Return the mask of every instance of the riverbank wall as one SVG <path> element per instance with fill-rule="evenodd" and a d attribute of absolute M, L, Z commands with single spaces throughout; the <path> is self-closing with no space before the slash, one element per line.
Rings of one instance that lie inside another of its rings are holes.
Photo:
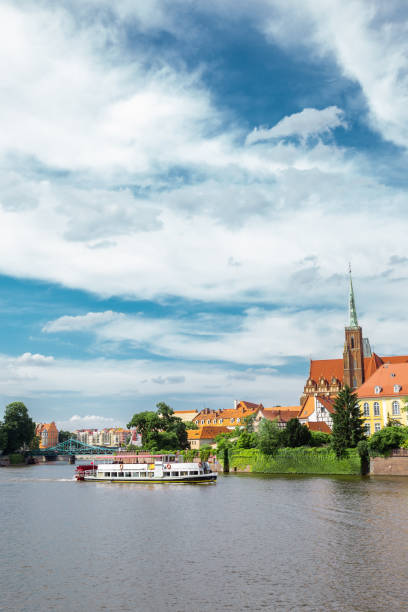
<path fill-rule="evenodd" d="M 231 451 L 229 460 L 230 466 L 230 472 L 240 472 L 286 474 L 322 474 L 357 475 L 361 473 L 361 465 L 360 458 L 356 449 L 347 450 L 347 455 L 342 459 L 338 459 L 332 450 L 324 448 L 303 448 L 279 449 L 275 456 L 266 456 L 256 449 L 244 449 Z"/>

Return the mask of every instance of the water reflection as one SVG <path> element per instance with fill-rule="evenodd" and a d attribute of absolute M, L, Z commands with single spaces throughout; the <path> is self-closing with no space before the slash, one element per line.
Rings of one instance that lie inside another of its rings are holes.
<path fill-rule="evenodd" d="M 219 478 L 217 485 L 211 487 L 77 483 L 72 481 L 73 466 L 59 464 L 0 470 L 0 510 L 4 529 L 3 542 L 8 552 L 5 569 L 0 573 L 1 608 L 5 610 L 155 610 L 187 611 L 249 610 L 404 610 L 408 608 L 405 592 L 407 545 L 407 512 L 408 482 L 403 478 L 320 477 L 233 475 Z"/>

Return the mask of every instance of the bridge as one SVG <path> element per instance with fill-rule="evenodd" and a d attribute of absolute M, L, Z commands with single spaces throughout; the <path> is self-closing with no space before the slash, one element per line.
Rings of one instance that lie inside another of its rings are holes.
<path fill-rule="evenodd" d="M 29 452 L 34 456 L 44 456 L 67 455 L 71 456 L 74 455 L 90 455 L 113 454 L 118 451 L 118 448 L 99 447 L 88 445 L 76 439 L 71 438 L 54 446 L 42 449 L 37 449 Z"/>

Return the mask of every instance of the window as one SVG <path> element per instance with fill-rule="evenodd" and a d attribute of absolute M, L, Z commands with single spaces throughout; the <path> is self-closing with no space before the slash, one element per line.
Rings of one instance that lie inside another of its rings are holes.
<path fill-rule="evenodd" d="M 370 426 L 369 424 L 365 424 L 364 428 L 365 430 L 365 434 L 368 436 L 370 436 Z"/>
<path fill-rule="evenodd" d="M 134 477 L 138 477 L 139 476 L 139 472 L 132 472 L 132 476 Z"/>
<path fill-rule="evenodd" d="M 374 410 L 374 416 L 380 416 L 380 407 L 379 402 L 374 402 L 373 406 Z"/>
<path fill-rule="evenodd" d="M 220 420 L 219 418 L 219 422 L 221 425 L 223 421 L 222 417 Z"/>
<path fill-rule="evenodd" d="M 131 472 L 125 472 L 125 477 L 131 477 Z"/>
<path fill-rule="evenodd" d="M 381 424 L 379 423 L 375 423 L 375 432 L 380 431 L 381 429 Z"/>
<path fill-rule="evenodd" d="M 231 424 L 234 423 L 234 418 L 233 416 L 230 420 Z"/>
<path fill-rule="evenodd" d="M 213 419 L 213 424 L 216 424 L 216 419 Z"/>
<path fill-rule="evenodd" d="M 325 412 L 325 408 L 326 407 L 322 406 L 320 408 L 321 413 L 324 413 Z"/>
<path fill-rule="evenodd" d="M 198 475 L 198 471 L 190 471 L 190 475 Z"/>
<path fill-rule="evenodd" d="M 147 474 L 149 478 L 153 478 L 154 477 L 154 473 L 153 471 L 149 471 L 151 472 L 147 472 L 149 473 Z"/>
<path fill-rule="evenodd" d="M 400 392 L 402 387 L 401 386 L 396 384 L 395 386 L 394 384 L 394 393 L 398 393 Z"/>
<path fill-rule="evenodd" d="M 370 414 L 369 405 L 366 401 L 363 406 L 364 417 L 365 416 L 369 416 Z M 378 406 L 378 401 L 377 404 Z"/>
<path fill-rule="evenodd" d="M 140 477 L 146 478 L 147 474 L 144 470 L 143 472 L 140 472 Z"/>
<path fill-rule="evenodd" d="M 167 471 L 162 474 L 166 477 L 169 477 L 170 476 L 170 472 Z"/>
<path fill-rule="evenodd" d="M 124 473 L 123 472 L 119 472 L 118 475 L 118 477 L 123 477 L 124 475 Z"/>
<path fill-rule="evenodd" d="M 240 423 L 240 418 L 237 418 L 237 423 Z"/>
<path fill-rule="evenodd" d="M 177 471 L 172 471 L 171 474 L 171 476 L 175 476 L 177 477 L 179 476 L 179 472 Z"/>
<path fill-rule="evenodd" d="M 374 390 L 375 394 L 379 394 L 381 392 L 382 388 L 379 386 L 375 386 Z"/>
<path fill-rule="evenodd" d="M 113 477 L 117 477 L 117 472 L 112 472 L 111 475 Z"/>
<path fill-rule="evenodd" d="M 355 338 L 351 337 L 351 348 L 354 348 L 354 339 Z"/>
<path fill-rule="evenodd" d="M 110 472 L 105 472 L 104 475 L 106 477 L 110 477 Z"/>
<path fill-rule="evenodd" d="M 400 408 L 399 403 L 398 401 L 394 401 L 392 404 L 392 413 L 395 417 L 395 415 L 400 415 Z"/>
<path fill-rule="evenodd" d="M 211 420 L 209 419 L 207 419 L 207 424 L 210 424 L 211 422 Z"/>
<path fill-rule="evenodd" d="M 188 472 L 186 471 L 180 471 L 180 476 L 187 476 L 188 474 Z"/>
<path fill-rule="evenodd" d="M 204 420 L 201 420 L 201 424 L 203 425 L 204 424 Z"/>

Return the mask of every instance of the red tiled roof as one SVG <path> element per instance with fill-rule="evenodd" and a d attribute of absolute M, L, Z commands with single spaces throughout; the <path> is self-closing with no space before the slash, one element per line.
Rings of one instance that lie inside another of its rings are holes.
<path fill-rule="evenodd" d="M 282 409 L 262 409 L 261 414 L 268 420 L 278 420 L 278 422 L 286 422 L 293 418 L 297 418 L 299 410 L 296 412 L 292 410 L 287 410 L 284 408 Z"/>
<path fill-rule="evenodd" d="M 363 383 L 357 392 L 358 398 L 373 397 L 379 397 L 392 396 L 399 397 L 404 396 L 404 399 L 408 393 L 408 362 L 399 363 L 395 362 L 387 362 L 383 365 L 367 380 Z M 401 387 L 401 391 L 394 391 L 395 384 Z M 375 387 L 381 387 L 380 393 L 375 393 Z"/>
<path fill-rule="evenodd" d="M 244 401 L 240 401 L 239 403 L 238 401 L 237 408 L 240 404 L 242 405 L 248 409 L 251 410 L 257 410 L 260 406 L 261 408 L 262 404 L 258 404 L 250 402 Z"/>
<path fill-rule="evenodd" d="M 317 383 L 322 376 L 330 383 L 333 376 L 343 383 L 343 359 L 328 359 L 324 360 L 310 360 L 310 372 L 309 377 Z M 387 356 L 381 357 L 374 353 L 373 353 L 371 357 L 364 357 L 364 370 L 366 379 L 370 376 L 384 363 L 399 363 L 408 362 L 408 356 Z"/>
<path fill-rule="evenodd" d="M 334 402 L 331 398 L 325 397 L 327 396 L 318 395 L 317 398 L 320 403 L 331 413 L 335 412 L 334 406 Z"/>
<path fill-rule="evenodd" d="M 199 439 L 214 439 L 218 435 L 222 433 L 230 433 L 231 430 L 224 426 L 217 426 L 205 425 L 196 430 L 187 430 L 188 440 Z"/>
<path fill-rule="evenodd" d="M 319 432 L 330 434 L 332 433 L 332 431 L 329 426 L 325 422 L 321 421 L 319 422 L 306 422 L 306 426 L 308 427 L 310 431 Z"/>

